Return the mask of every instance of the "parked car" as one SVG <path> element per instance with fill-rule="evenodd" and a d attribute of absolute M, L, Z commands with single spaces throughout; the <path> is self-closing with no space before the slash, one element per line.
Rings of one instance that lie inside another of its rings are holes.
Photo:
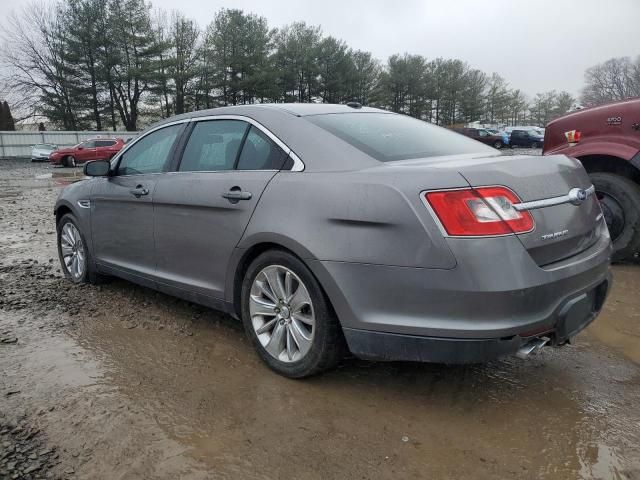
<path fill-rule="evenodd" d="M 369 359 L 459 363 L 480 362 L 515 353 L 523 356 L 549 342 L 562 346 L 594 319 L 601 309 L 609 287 L 610 238 L 589 178 L 579 162 L 563 155 L 550 156 L 542 163 L 539 157 L 511 157 L 448 130 L 406 116 L 351 104 L 279 104 L 236 106 L 189 113 L 162 121 L 144 132 L 110 161 L 87 162 L 83 171 L 90 177 L 64 188 L 55 205 L 59 257 L 66 277 L 75 283 L 100 281 L 102 275 L 113 275 L 230 313 L 243 322 L 247 335 L 264 362 L 275 371 L 290 377 L 305 377 L 337 364 L 347 347 L 356 356 Z"/>
<path fill-rule="evenodd" d="M 589 174 L 594 185 L 613 241 L 614 253 L 614 260 L 621 260 L 630 258 L 640 253 L 640 97 L 623 101 L 581 110 L 564 116 L 549 123 L 546 128 L 543 155 L 565 154 L 580 160 Z"/>
<path fill-rule="evenodd" d="M 478 141 L 491 146 L 497 149 L 501 149 L 505 146 L 505 142 L 502 135 L 494 134 L 490 132 L 485 129 L 477 128 L 457 128 L 453 130 L 461 134 Z"/>
<path fill-rule="evenodd" d="M 91 160 L 107 160 L 111 158 L 122 149 L 125 143 L 121 138 L 98 138 L 87 140 L 79 144 L 69 148 L 58 149 L 50 154 L 49 159 L 50 163 L 56 165 L 62 165 L 68 167 L 73 167 Z"/>
<path fill-rule="evenodd" d="M 539 134 L 539 135 L 544 136 L 544 128 L 543 128 L 536 126 L 509 126 L 504 128 L 504 131 L 510 135 L 513 130 L 528 130 L 526 131 L 532 130 Z"/>
<path fill-rule="evenodd" d="M 501 136 L 504 146 L 509 146 L 509 142 L 510 134 L 506 132 L 507 131 L 490 128 L 485 128 L 485 130 L 491 134 Z"/>
<path fill-rule="evenodd" d="M 544 141 L 544 137 L 539 134 L 534 130 L 513 130 L 510 135 L 510 146 L 513 147 L 538 148 L 542 148 Z"/>
<path fill-rule="evenodd" d="M 57 146 L 52 144 L 37 144 L 32 146 L 31 157 L 31 162 L 42 161 L 48 161 L 51 153 L 57 149 Z"/>

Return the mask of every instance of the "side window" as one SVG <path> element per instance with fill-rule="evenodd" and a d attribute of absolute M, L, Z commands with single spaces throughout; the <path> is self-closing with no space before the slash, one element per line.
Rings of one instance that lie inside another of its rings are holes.
<path fill-rule="evenodd" d="M 480 137 L 484 137 L 488 136 L 488 132 L 484 130 L 478 130 L 478 134 Z"/>
<path fill-rule="evenodd" d="M 149 134 L 142 138 L 124 152 L 119 163 L 117 173 L 119 175 L 130 175 L 162 172 L 169 158 L 173 146 L 184 125 L 179 124 L 159 129 Z"/>
<path fill-rule="evenodd" d="M 96 147 L 107 147 L 115 145 L 116 142 L 111 140 L 99 140 L 94 143 L 96 143 Z"/>
<path fill-rule="evenodd" d="M 178 171 L 209 171 L 232 170 L 239 152 L 248 123 L 237 120 L 213 120 L 197 122 L 188 141 Z"/>
<path fill-rule="evenodd" d="M 96 146 L 96 142 L 92 140 L 87 141 L 83 142 L 81 144 L 82 149 L 83 148 L 95 148 Z"/>
<path fill-rule="evenodd" d="M 248 134 L 244 143 L 237 167 L 238 170 L 252 170 L 281 169 L 285 160 L 286 156 L 285 152 L 266 135 L 253 125 Z"/>

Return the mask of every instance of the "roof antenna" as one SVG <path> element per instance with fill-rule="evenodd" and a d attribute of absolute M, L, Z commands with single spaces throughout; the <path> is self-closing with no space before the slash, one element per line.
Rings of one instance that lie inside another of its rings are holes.
<path fill-rule="evenodd" d="M 347 102 L 346 105 L 347 106 L 351 108 L 357 109 L 361 109 L 362 107 L 361 103 L 353 101 L 349 101 L 351 102 Z"/>

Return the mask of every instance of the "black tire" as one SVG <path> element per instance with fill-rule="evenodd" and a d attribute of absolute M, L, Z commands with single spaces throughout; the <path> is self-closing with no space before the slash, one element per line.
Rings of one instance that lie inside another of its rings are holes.
<path fill-rule="evenodd" d="M 303 262 L 291 254 L 281 250 L 270 250 L 261 254 L 249 265 L 243 280 L 241 290 L 241 317 L 247 336 L 261 358 L 273 371 L 290 378 L 304 378 L 335 367 L 344 356 L 346 351 L 346 345 L 340 324 L 327 297 L 322 288 L 311 272 Z M 266 267 L 272 265 L 278 265 L 286 267 L 296 274 L 305 285 L 313 303 L 313 309 L 315 316 L 315 328 L 311 347 L 304 357 L 294 362 L 284 362 L 270 355 L 260 342 L 254 329 L 249 311 L 249 297 L 252 285 L 257 275 Z"/>
<path fill-rule="evenodd" d="M 540 144 L 537 142 L 533 142 L 531 146 L 532 149 L 540 148 L 539 147 Z"/>
<path fill-rule="evenodd" d="M 495 148 L 500 150 L 501 149 L 504 147 L 504 143 L 500 140 L 498 140 L 494 142 L 492 146 Z"/>
<path fill-rule="evenodd" d="M 589 175 L 594 185 L 612 236 L 614 253 L 612 258 L 614 262 L 632 258 L 640 249 L 640 186 L 628 178 L 611 173 L 603 172 L 596 172 Z"/>
<path fill-rule="evenodd" d="M 84 234 L 81 229 L 77 220 L 73 214 L 67 213 L 60 218 L 56 226 L 57 248 L 62 271 L 67 279 L 78 284 L 83 283 L 100 284 L 105 282 L 109 278 L 96 272 L 95 264 L 92 255 L 85 238 Z M 84 249 L 86 260 L 86 265 L 85 270 L 82 276 L 78 278 L 73 277 L 66 268 L 62 253 L 61 242 L 61 237 L 62 229 L 66 223 L 72 223 L 78 231 L 81 237 Z"/>
<path fill-rule="evenodd" d="M 76 165 L 75 159 L 73 156 L 69 155 L 69 156 L 64 157 L 63 162 L 63 166 L 68 167 L 75 167 Z"/>

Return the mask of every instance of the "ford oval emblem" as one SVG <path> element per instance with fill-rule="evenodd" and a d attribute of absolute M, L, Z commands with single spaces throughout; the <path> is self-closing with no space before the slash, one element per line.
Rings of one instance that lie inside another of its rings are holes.
<path fill-rule="evenodd" d="M 571 203 L 575 205 L 579 205 L 586 200 L 587 196 L 587 194 L 586 190 L 578 188 L 571 189 L 568 195 Z"/>

